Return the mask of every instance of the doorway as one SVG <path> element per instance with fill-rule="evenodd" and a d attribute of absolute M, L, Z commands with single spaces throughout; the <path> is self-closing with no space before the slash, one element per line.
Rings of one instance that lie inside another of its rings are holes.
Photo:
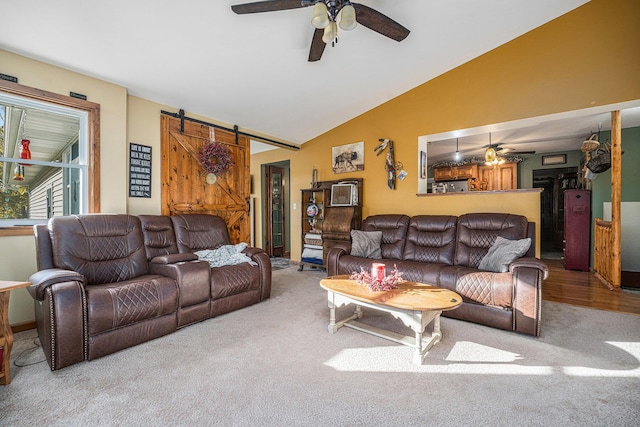
<path fill-rule="evenodd" d="M 578 167 L 569 167 L 565 168 L 559 168 L 541 169 L 533 170 L 533 188 L 542 188 L 540 207 L 541 225 L 540 236 L 541 234 L 541 258 L 546 259 L 563 259 L 563 254 L 565 229 L 564 218 L 564 191 L 568 189 L 574 189 L 579 187 L 578 171 Z"/>
<path fill-rule="evenodd" d="M 263 235 L 264 249 L 270 257 L 274 257 L 289 258 L 290 254 L 290 221 L 288 216 L 289 208 L 289 188 L 288 184 L 289 168 L 289 161 L 263 165 L 263 216 Z"/>

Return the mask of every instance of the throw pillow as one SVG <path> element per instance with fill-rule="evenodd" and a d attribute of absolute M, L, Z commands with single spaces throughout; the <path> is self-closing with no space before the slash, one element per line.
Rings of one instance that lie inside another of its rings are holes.
<path fill-rule="evenodd" d="M 486 270 L 496 272 L 507 272 L 510 263 L 523 256 L 529 250 L 531 243 L 531 239 L 529 238 L 518 240 L 509 240 L 498 236 L 496 240 L 487 253 L 480 262 L 478 268 L 482 270 Z"/>
<path fill-rule="evenodd" d="M 358 230 L 352 230 L 351 233 L 352 244 L 351 255 L 360 257 L 380 259 L 381 257 L 381 251 L 382 231 L 371 231 L 367 232 Z"/>

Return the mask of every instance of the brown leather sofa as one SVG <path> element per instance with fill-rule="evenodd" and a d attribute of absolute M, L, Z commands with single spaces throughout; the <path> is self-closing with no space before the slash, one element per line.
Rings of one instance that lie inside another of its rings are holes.
<path fill-rule="evenodd" d="M 92 360 L 173 332 L 184 326 L 269 299 L 271 288 L 271 266 L 269 258 L 261 249 L 248 247 L 242 252 L 254 262 L 213 267 L 192 252 L 231 244 L 227 226 L 221 217 L 201 214 L 168 216 L 151 215 L 94 214 L 52 218 L 47 225 L 35 225 L 36 249 L 38 271 L 30 277 L 31 285 L 28 289 L 35 301 L 36 320 L 40 342 L 52 371 L 86 360 Z"/>
<path fill-rule="evenodd" d="M 463 297 L 463 304 L 455 310 L 447 311 L 443 315 L 507 330 L 538 336 L 540 331 L 541 301 L 541 284 L 548 274 L 547 266 L 535 257 L 535 223 L 529 222 L 525 216 L 494 213 L 476 213 L 457 216 L 422 215 L 411 217 L 404 215 L 375 215 L 363 220 L 361 231 L 382 231 L 381 260 L 351 256 L 351 243 L 336 244 L 329 252 L 327 259 L 327 272 L 329 276 L 359 272 L 361 267 L 368 271 L 373 262 L 384 263 L 388 273 L 395 265 L 402 274 L 404 279 L 433 285 L 455 291 Z M 532 244 L 525 256 L 511 263 L 508 272 L 502 273 L 478 270 L 480 262 L 498 236 L 511 240 L 517 240 L 530 237 Z"/>

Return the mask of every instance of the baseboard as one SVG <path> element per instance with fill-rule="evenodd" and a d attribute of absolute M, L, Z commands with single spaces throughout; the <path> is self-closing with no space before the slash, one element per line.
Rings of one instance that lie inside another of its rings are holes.
<path fill-rule="evenodd" d="M 623 287 L 634 288 L 640 288 L 640 272 L 628 271 L 621 271 L 621 283 Z"/>
<path fill-rule="evenodd" d="M 26 322 L 14 325 L 11 325 L 12 332 L 15 333 L 21 332 L 33 329 L 35 329 L 37 326 L 35 321 L 29 321 L 31 322 Z"/>

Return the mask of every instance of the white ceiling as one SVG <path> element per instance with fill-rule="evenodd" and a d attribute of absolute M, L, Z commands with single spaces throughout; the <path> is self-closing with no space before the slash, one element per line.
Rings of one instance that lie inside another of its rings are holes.
<path fill-rule="evenodd" d="M 116 0 L 97 2 L 82 0 L 22 0 L 10 2 L 11 13 L 5 16 L 0 27 L 0 48 L 124 86 L 132 95 L 232 124 L 293 143 L 303 143 L 415 87 L 583 4 L 589 0 L 363 0 L 359 2 L 386 14 L 412 31 L 400 44 L 361 26 L 350 32 L 341 31 L 338 46 L 326 48 L 321 61 L 309 64 L 307 58 L 312 35 L 311 8 L 236 16 L 229 7 L 243 0 L 193 0 L 186 2 L 163 0 Z"/>

